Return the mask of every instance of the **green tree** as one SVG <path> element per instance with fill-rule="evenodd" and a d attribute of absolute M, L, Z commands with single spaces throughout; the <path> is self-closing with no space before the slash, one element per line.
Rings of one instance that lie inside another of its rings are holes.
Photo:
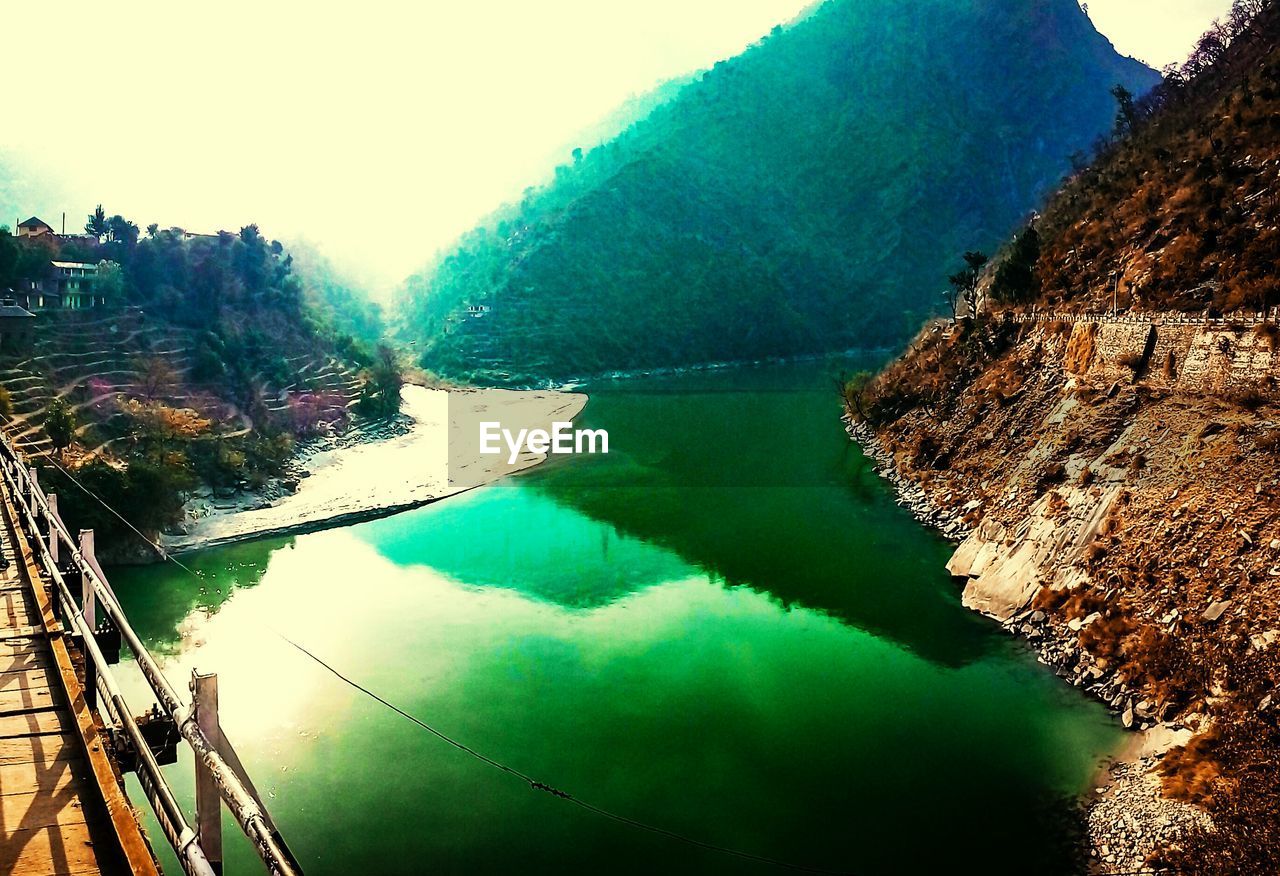
<path fill-rule="evenodd" d="M 382 417 L 392 417 L 400 410 L 400 393 L 403 382 L 403 375 L 395 351 L 384 343 L 378 346 L 373 364 L 365 371 L 365 380 L 357 410 L 366 416 Z"/>
<path fill-rule="evenodd" d="M 1008 252 L 996 269 L 991 288 L 991 297 L 995 300 L 1007 303 L 1022 303 L 1034 300 L 1039 292 L 1036 268 L 1040 253 L 1040 236 L 1035 227 L 1030 224 L 1016 236 Z"/>
<path fill-rule="evenodd" d="M 954 320 L 959 315 L 959 303 L 963 302 L 970 317 L 977 317 L 978 296 L 977 292 L 983 269 L 988 261 L 988 257 L 980 251 L 969 251 L 964 253 L 963 258 L 966 266 L 963 270 L 948 277 L 950 288 L 946 295 Z"/>
<path fill-rule="evenodd" d="M 1116 84 L 1110 92 L 1117 102 L 1117 109 L 1115 123 L 1115 133 L 1119 136 L 1130 136 L 1136 129 L 1139 118 L 1133 93 L 1121 84 Z"/>
<path fill-rule="evenodd" d="M 138 241 L 140 234 L 138 226 L 122 216 L 117 214 L 107 219 L 107 236 L 112 243 L 121 244 L 128 248 L 133 247 Z"/>
<path fill-rule="evenodd" d="M 118 263 L 108 260 L 101 260 L 98 264 L 98 270 L 96 282 L 96 291 L 113 303 L 119 303 L 124 289 L 124 271 Z"/>
<path fill-rule="evenodd" d="M 872 373 L 864 370 L 842 378 L 838 383 L 838 387 L 845 402 L 846 407 L 850 414 L 863 422 L 871 422 L 864 400 L 866 392 L 874 380 Z"/>
<path fill-rule="evenodd" d="M 10 288 L 18 278 L 18 269 L 21 258 L 21 248 L 6 227 L 5 229 L 0 229 L 0 288 Z"/>
<path fill-rule="evenodd" d="M 96 207 L 93 213 L 89 215 L 85 228 L 86 232 L 95 236 L 100 242 L 105 238 L 109 231 L 108 221 L 103 207 L 100 203 Z"/>
<path fill-rule="evenodd" d="M 75 414 L 65 400 L 61 398 L 55 398 L 48 406 L 44 429 L 51 441 L 55 450 L 60 452 L 70 445 L 74 438 L 76 427 Z"/>

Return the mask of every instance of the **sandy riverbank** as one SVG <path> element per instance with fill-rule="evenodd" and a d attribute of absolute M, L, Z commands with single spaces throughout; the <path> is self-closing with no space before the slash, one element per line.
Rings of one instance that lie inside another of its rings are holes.
<path fill-rule="evenodd" d="M 498 420 L 506 429 L 550 428 L 553 421 L 571 421 L 584 407 L 588 396 L 580 393 L 486 389 L 434 389 L 405 385 L 403 411 L 410 423 L 400 435 L 314 453 L 301 464 L 304 472 L 296 491 L 269 502 L 253 498 L 221 502 L 197 500 L 188 504 L 188 517 L 180 531 L 162 535 L 161 545 L 175 553 L 265 536 L 318 529 L 386 515 L 435 501 L 497 480 L 545 461 L 546 454 L 522 453 L 512 464 L 506 454 L 480 456 L 478 452 L 479 423 Z"/>

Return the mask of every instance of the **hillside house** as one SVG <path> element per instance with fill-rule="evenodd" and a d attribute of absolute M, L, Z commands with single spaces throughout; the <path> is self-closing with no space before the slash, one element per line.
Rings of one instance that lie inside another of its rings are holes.
<path fill-rule="evenodd" d="M 8 352 L 26 348 L 30 340 L 32 327 L 36 315 L 18 305 L 12 298 L 0 299 L 0 352 Z"/>
<path fill-rule="evenodd" d="M 83 309 L 106 305 L 107 297 L 98 284 L 99 265 L 90 263 L 51 261 L 49 277 L 44 278 L 18 281 L 16 288 L 3 292 L 5 296 L 12 299 L 15 305 L 30 311 L 62 309 Z"/>
<path fill-rule="evenodd" d="M 4 291 L 5 297 L 14 299 L 15 304 L 29 310 L 40 310 L 60 307 L 60 298 L 51 290 L 45 290 L 46 283 L 42 280 L 19 280 L 14 288 Z"/>
<path fill-rule="evenodd" d="M 21 238 L 32 238 L 39 237 L 46 234 L 51 235 L 55 233 L 53 228 L 42 220 L 37 217 L 32 217 L 17 224 L 17 236 Z"/>
<path fill-rule="evenodd" d="M 96 292 L 98 265 L 88 263 L 53 261 L 54 281 L 62 309 L 79 309 L 106 303 Z"/>

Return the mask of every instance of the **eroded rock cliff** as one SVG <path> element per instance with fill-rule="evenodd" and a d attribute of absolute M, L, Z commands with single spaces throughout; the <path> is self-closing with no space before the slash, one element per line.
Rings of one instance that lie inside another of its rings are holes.
<path fill-rule="evenodd" d="M 1120 319 L 993 317 L 976 324 L 934 324 L 850 408 L 855 432 L 904 489 L 902 494 L 917 512 L 961 539 L 948 567 L 964 588 L 964 601 L 1032 641 L 1057 672 L 1107 701 L 1128 725 L 1164 740 L 1117 770 L 1117 787 L 1099 804 L 1126 817 L 1090 819 L 1093 853 L 1104 873 L 1163 863 L 1194 871 L 1228 847 L 1235 856 L 1259 854 L 1257 840 L 1275 843 L 1274 829 L 1263 823 L 1280 797 L 1280 737 L 1276 730 L 1280 650 L 1280 433 L 1275 394 L 1280 376 L 1280 331 L 1268 320 L 1207 320 L 1170 314 Z"/>

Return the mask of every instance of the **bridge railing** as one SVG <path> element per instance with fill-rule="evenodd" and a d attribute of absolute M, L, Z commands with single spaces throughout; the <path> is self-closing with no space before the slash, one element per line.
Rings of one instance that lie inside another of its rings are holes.
<path fill-rule="evenodd" d="M 193 674 L 194 703 L 188 703 L 168 680 L 131 625 L 94 555 L 92 530 L 86 530 L 74 539 L 57 512 L 57 495 L 47 495 L 40 486 L 35 468 L 25 463 L 6 435 L 0 435 L 0 473 L 22 527 L 29 537 L 40 566 L 51 585 L 51 598 L 69 632 L 77 636 L 85 658 L 85 692 L 91 707 L 97 706 L 119 751 L 127 750 L 142 788 L 162 830 L 188 876 L 219 876 L 222 862 L 220 805 L 224 803 L 272 876 L 301 876 L 302 870 L 276 828 L 237 755 L 218 725 L 216 676 Z M 121 640 L 133 653 L 139 670 L 156 698 L 160 717 L 169 721 L 193 752 L 196 766 L 196 828 L 192 827 L 162 772 L 152 745 L 118 687 L 102 644 L 116 651 Z M 100 628 L 97 621 L 99 609 L 107 623 Z"/>

